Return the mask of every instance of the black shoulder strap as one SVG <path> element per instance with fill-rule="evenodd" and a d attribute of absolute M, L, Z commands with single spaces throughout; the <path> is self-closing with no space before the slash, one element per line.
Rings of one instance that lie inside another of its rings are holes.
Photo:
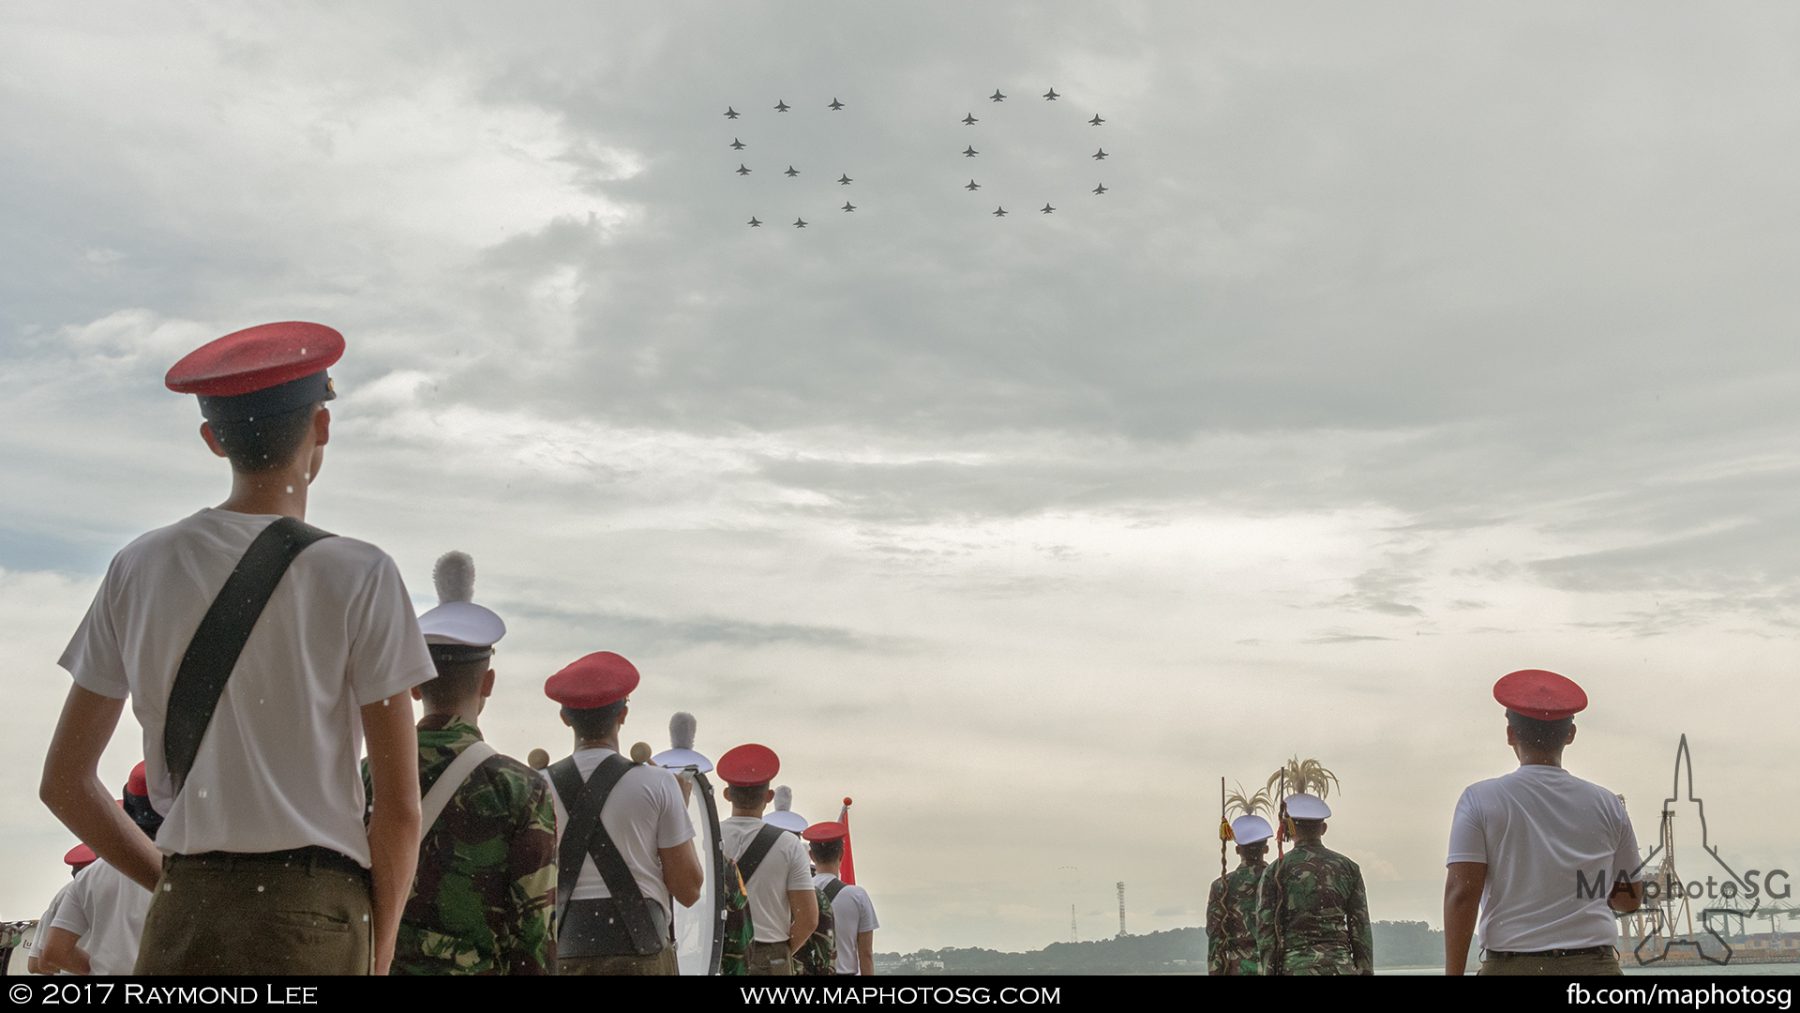
<path fill-rule="evenodd" d="M 191 770 L 223 690 L 261 614 L 289 565 L 303 549 L 332 534 L 293 518 L 280 517 L 258 534 L 225 582 L 202 619 L 187 648 L 170 691 L 164 729 L 163 759 L 178 794 Z"/>
<path fill-rule="evenodd" d="M 774 826 L 765 824 L 737 860 L 740 874 L 747 886 L 753 876 L 784 831 Z"/>
<path fill-rule="evenodd" d="M 822 889 L 828 901 L 835 902 L 838 895 L 844 888 L 846 884 L 835 877 Z"/>
<path fill-rule="evenodd" d="M 600 822 L 602 808 L 611 791 L 635 765 L 613 752 L 583 784 L 572 755 L 549 767 L 551 780 L 568 813 L 568 826 L 564 829 L 558 857 L 558 925 L 578 879 L 584 858 L 592 858 L 634 944 L 643 952 L 655 953 L 663 944 L 648 911 L 647 903 L 623 856 Z"/>

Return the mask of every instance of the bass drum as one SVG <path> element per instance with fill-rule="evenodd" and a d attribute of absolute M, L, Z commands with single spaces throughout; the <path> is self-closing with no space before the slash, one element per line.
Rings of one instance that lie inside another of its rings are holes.
<path fill-rule="evenodd" d="M 720 905 L 721 887 L 725 872 L 725 858 L 720 837 L 718 812 L 711 785 L 704 773 L 690 768 L 678 773 L 681 778 L 692 778 L 693 786 L 687 811 L 696 833 L 694 843 L 701 862 L 703 881 L 699 897 L 693 907 L 675 904 L 673 927 L 679 971 L 681 975 L 716 975 L 720 973 L 723 941 L 723 912 Z"/>

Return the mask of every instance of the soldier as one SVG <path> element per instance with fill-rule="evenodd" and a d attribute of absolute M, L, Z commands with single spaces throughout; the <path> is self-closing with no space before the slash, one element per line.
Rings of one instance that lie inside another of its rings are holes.
<path fill-rule="evenodd" d="M 1357 863 L 1321 845 L 1330 809 L 1321 798 L 1297 793 L 1285 801 L 1295 840 L 1295 849 L 1272 863 L 1261 877 L 1255 923 L 1258 957 L 1265 975 L 1296 975 L 1373 974 L 1372 934 L 1363 880 Z"/>
<path fill-rule="evenodd" d="M 40 929 L 46 936 L 38 958 L 46 974 L 58 970 L 79 975 L 130 975 L 137 959 L 146 915 L 152 900 L 151 894 L 101 858 L 82 870 L 71 884 L 65 897 L 48 923 Z M 155 839 L 162 820 L 149 805 L 143 762 L 138 763 L 130 775 L 120 805 L 149 839 Z"/>
<path fill-rule="evenodd" d="M 1266 853 L 1272 830 L 1266 819 L 1256 815 L 1245 815 L 1232 822 L 1231 829 L 1241 864 L 1226 876 L 1214 881 L 1209 895 L 1206 926 L 1210 975 L 1257 975 L 1262 973 L 1256 950 L 1255 921 L 1260 879 L 1267 866 Z"/>
<path fill-rule="evenodd" d="M 29 945 L 26 949 L 28 974 L 38 975 L 55 973 L 53 969 L 47 969 L 40 964 L 43 947 L 57 912 L 69 893 L 72 883 L 66 883 L 56 892 L 42 917 L 38 920 Z M 70 867 L 72 879 L 97 859 L 95 853 L 84 844 L 78 844 L 64 855 L 64 863 Z"/>
<path fill-rule="evenodd" d="M 394 561 L 373 545 L 305 525 L 309 489 L 323 463 L 334 391 L 326 371 L 344 352 L 343 336 L 322 324 L 287 322 L 253 327 L 210 342 L 181 359 L 164 378 L 170 390 L 199 395 L 205 446 L 231 464 L 232 490 L 223 503 L 141 537 L 116 554 L 86 616 L 59 662 L 74 678 L 46 758 L 39 795 L 56 816 L 104 859 L 156 896 L 146 921 L 136 974 L 385 974 L 415 865 L 419 840 L 416 745 L 409 689 L 436 676 Z M 114 804 L 95 772 L 129 697 L 142 732 L 151 801 L 167 820 L 153 845 Z M 373 811 L 366 825 L 357 762 L 365 736 L 372 761 Z"/>
<path fill-rule="evenodd" d="M 687 811 L 687 786 L 662 766 L 626 760 L 619 752 L 619 729 L 628 715 L 628 696 L 640 682 L 639 672 L 624 658 L 612 652 L 595 652 L 572 663 L 545 681 L 545 695 L 562 705 L 561 718 L 574 732 L 574 752 L 543 771 L 552 786 L 558 834 L 557 974 L 672 975 L 679 973 L 671 933 L 672 899 L 690 908 L 698 900 L 704 873 L 691 842 L 696 835 Z"/>
<path fill-rule="evenodd" d="M 1586 692 L 1568 678 L 1541 669 L 1508 673 L 1494 685 L 1493 696 L 1506 710 L 1508 743 L 1520 764 L 1514 772 L 1469 786 L 1456 804 L 1450 839 L 1445 897 L 1446 974 L 1463 976 L 1478 913 L 1484 954 L 1480 975 L 1619 975 L 1615 914 L 1636 911 L 1643 895 L 1635 835 L 1621 800 L 1609 790 L 1575 776 L 1562 767 L 1563 748 L 1575 739 L 1573 716 L 1587 706 Z M 1581 889 L 1589 871 L 1613 884 L 1603 900 L 1599 889 Z"/>
<path fill-rule="evenodd" d="M 835 973 L 839 975 L 874 975 L 873 934 L 880 924 L 867 891 L 859 885 L 847 884 L 840 879 L 847 829 L 843 823 L 832 821 L 813 824 L 803 834 L 815 867 L 814 883 L 830 906 L 836 941 Z"/>
<path fill-rule="evenodd" d="M 530 767 L 496 751 L 485 742 L 476 722 L 495 686 L 494 646 L 505 635 L 505 623 L 493 611 L 472 602 L 474 570 L 470 556 L 454 551 L 437 560 L 433 578 L 441 603 L 418 618 L 439 677 L 412 690 L 413 698 L 424 701 L 424 716 L 417 725 L 423 834 L 414 888 L 400 925 L 392 974 L 538 975 L 554 973 L 555 950 L 552 917 L 556 886 L 556 822 L 548 786 Z"/>
<path fill-rule="evenodd" d="M 759 976 L 788 976 L 796 973 L 793 957 L 807 942 L 819 922 L 817 897 L 806 852 L 798 837 L 764 821 L 763 812 L 774 796 L 769 784 L 779 771 L 779 757 L 765 745 L 747 744 L 736 747 L 721 757 L 716 769 L 728 786 L 723 794 L 732 804 L 732 817 L 721 823 L 721 838 L 725 854 L 735 860 L 747 890 L 754 937 L 747 951 L 747 974 Z"/>

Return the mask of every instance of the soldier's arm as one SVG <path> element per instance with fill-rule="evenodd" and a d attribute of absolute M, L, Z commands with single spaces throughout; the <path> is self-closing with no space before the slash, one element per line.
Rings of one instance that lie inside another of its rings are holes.
<path fill-rule="evenodd" d="M 692 906 L 699 898 L 704 879 L 704 873 L 693 844 L 689 841 L 669 848 L 658 849 L 662 865 L 662 877 L 673 898 L 684 906 Z"/>
<path fill-rule="evenodd" d="M 1444 905 L 1445 975 L 1460 977 L 1466 972 L 1467 957 L 1477 919 L 1487 871 L 1486 863 L 1468 862 L 1448 863 Z"/>
<path fill-rule="evenodd" d="M 857 948 L 859 960 L 859 974 L 866 976 L 871 976 L 875 974 L 873 954 L 873 939 L 874 931 L 860 931 L 857 936 Z"/>
<path fill-rule="evenodd" d="M 1224 916 L 1221 901 L 1226 881 L 1222 878 L 1214 882 L 1209 893 L 1205 925 L 1207 944 L 1208 974 L 1222 975 L 1225 961 L 1223 931 Z"/>
<path fill-rule="evenodd" d="M 373 788 L 368 831 L 371 854 L 371 900 L 373 916 L 373 974 L 386 976 L 394 954 L 400 919 L 413 883 L 420 844 L 421 824 L 417 740 L 410 692 L 403 692 L 360 708 L 368 750 Z"/>
<path fill-rule="evenodd" d="M 557 841 L 553 806 L 542 778 L 532 775 L 526 787 L 525 819 L 509 841 L 509 895 L 499 963 L 512 975 L 546 975 L 554 972 L 555 948 L 552 920 L 557 884 Z"/>
<path fill-rule="evenodd" d="M 1271 865 L 1259 879 L 1254 934 L 1260 967 L 1263 975 L 1276 975 L 1275 964 L 1275 891 L 1271 888 L 1275 873 L 1275 867 Z"/>
<path fill-rule="evenodd" d="M 803 890 L 787 890 L 792 919 L 790 930 L 789 948 L 790 954 L 797 953 L 817 927 L 819 920 L 819 912 L 817 894 L 811 887 Z"/>
<path fill-rule="evenodd" d="M 1372 928 L 1368 911 L 1365 883 L 1358 867 L 1351 870 L 1352 882 L 1347 907 L 1348 928 L 1355 965 L 1362 975 L 1374 975 Z"/>
<path fill-rule="evenodd" d="M 41 953 L 40 964 L 49 975 L 63 970 L 76 975 L 91 975 L 89 955 L 78 946 L 78 937 L 66 928 L 51 928 Z"/>
<path fill-rule="evenodd" d="M 114 796 L 99 780 L 98 767 L 103 752 L 110 741 L 123 711 L 125 700 L 102 696 L 75 684 L 70 689 L 46 756 L 40 784 L 40 798 L 49 809 L 81 842 L 147 890 L 154 890 L 161 873 L 161 854 L 152 842 L 114 802 Z"/>

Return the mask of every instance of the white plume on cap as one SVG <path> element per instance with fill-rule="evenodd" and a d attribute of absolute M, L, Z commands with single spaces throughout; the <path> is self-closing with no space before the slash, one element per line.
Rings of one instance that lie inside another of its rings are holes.
<path fill-rule="evenodd" d="M 776 811 L 787 811 L 791 809 L 792 797 L 792 790 L 786 785 L 775 787 L 773 804 Z"/>
<path fill-rule="evenodd" d="M 677 712 L 671 717 L 669 726 L 672 748 L 690 750 L 694 748 L 697 723 L 695 716 L 687 712 Z"/>
<path fill-rule="evenodd" d="M 433 580 L 440 604 L 452 602 L 472 602 L 475 575 L 474 564 L 471 556 L 464 552 L 452 551 L 441 556 L 434 565 Z"/>

